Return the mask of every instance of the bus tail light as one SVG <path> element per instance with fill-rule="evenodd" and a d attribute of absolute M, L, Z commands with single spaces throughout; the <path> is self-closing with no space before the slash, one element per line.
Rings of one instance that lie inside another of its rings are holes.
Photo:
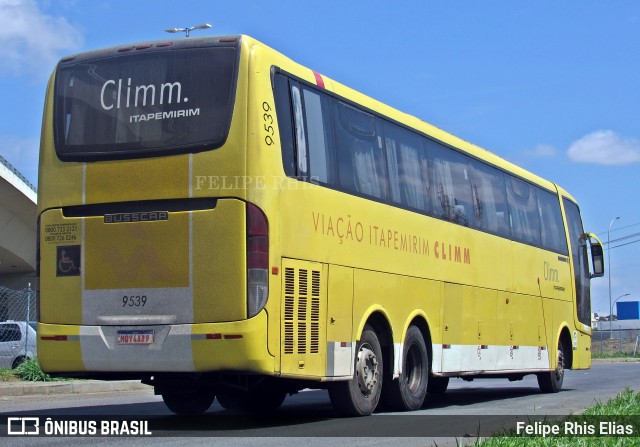
<path fill-rule="evenodd" d="M 259 208 L 252 204 L 247 203 L 247 210 L 247 309 L 248 319 L 258 314 L 265 307 L 268 297 L 268 281 L 269 277 L 268 272 L 269 265 L 268 240 L 268 223 L 265 215 Z"/>

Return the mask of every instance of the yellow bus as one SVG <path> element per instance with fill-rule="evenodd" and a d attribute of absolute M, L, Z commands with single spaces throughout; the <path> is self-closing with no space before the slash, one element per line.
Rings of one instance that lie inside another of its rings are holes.
<path fill-rule="evenodd" d="M 484 150 L 370 98 L 293 61 L 248 36 L 181 39 L 120 46 L 62 58 L 51 77 L 46 97 L 39 169 L 39 267 L 41 287 L 38 352 L 43 371 L 63 376 L 109 379 L 138 379 L 153 386 L 174 413 L 202 413 L 217 399 L 223 407 L 258 411 L 278 408 L 287 395 L 305 388 L 325 388 L 339 413 L 367 416 L 383 401 L 386 409 L 416 410 L 432 395 L 445 392 L 450 377 L 501 377 L 514 380 L 536 373 L 542 392 L 559 392 L 565 370 L 590 368 L 590 277 L 603 275 L 601 243 L 583 230 L 578 204 L 566 191 Z"/>

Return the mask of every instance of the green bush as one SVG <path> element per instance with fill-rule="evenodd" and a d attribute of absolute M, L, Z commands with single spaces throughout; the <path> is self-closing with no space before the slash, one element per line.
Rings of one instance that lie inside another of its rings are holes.
<path fill-rule="evenodd" d="M 52 381 L 56 380 L 46 373 L 42 371 L 37 359 L 27 359 L 16 368 L 12 371 L 15 375 L 22 380 L 28 381 L 39 382 Z"/>

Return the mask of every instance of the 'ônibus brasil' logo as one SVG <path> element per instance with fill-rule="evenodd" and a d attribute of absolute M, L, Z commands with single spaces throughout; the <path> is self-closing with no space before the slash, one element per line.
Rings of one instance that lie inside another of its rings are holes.
<path fill-rule="evenodd" d="M 138 108 L 158 105 L 187 103 L 190 99 L 184 95 L 181 82 L 169 82 L 156 85 L 152 83 L 147 85 L 132 85 L 132 79 L 127 77 L 126 84 L 122 79 L 114 80 L 110 79 L 104 82 L 100 94 L 100 105 L 106 111 L 114 109 Z M 200 115 L 200 108 L 191 108 L 150 113 L 130 115 L 129 119 L 130 123 L 185 117 Z"/>

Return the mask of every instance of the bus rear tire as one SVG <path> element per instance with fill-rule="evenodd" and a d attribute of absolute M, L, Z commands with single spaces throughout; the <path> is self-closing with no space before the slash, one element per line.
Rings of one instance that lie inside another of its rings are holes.
<path fill-rule="evenodd" d="M 217 395 L 218 401 L 223 408 L 230 410 L 237 410 L 246 412 L 261 413 L 272 411 L 278 409 L 283 403 L 286 397 L 286 391 L 274 384 L 269 383 L 270 386 L 265 385 L 248 391 L 231 388 L 223 388 L 219 390 Z"/>
<path fill-rule="evenodd" d="M 377 407 L 381 394 L 384 368 L 381 348 L 377 335 L 371 326 L 366 325 L 356 347 L 356 355 L 354 361 L 354 374 L 351 380 L 332 383 L 329 389 L 329 395 L 334 409 L 343 414 L 351 416 L 363 416 L 370 415 Z"/>
<path fill-rule="evenodd" d="M 429 380 L 429 361 L 427 348 L 421 331 L 415 326 L 410 326 L 406 334 L 402 355 L 402 372 L 397 380 L 391 380 L 390 383 L 385 383 L 385 390 L 383 390 L 383 403 L 393 409 L 401 411 L 411 411 L 420 409 L 424 401 L 427 391 Z M 387 374 L 387 380 L 391 376 Z"/>
<path fill-rule="evenodd" d="M 447 389 L 449 382 L 449 377 L 444 377 L 430 376 L 427 388 L 427 393 L 431 395 L 441 395 L 445 393 Z"/>
<path fill-rule="evenodd" d="M 555 370 L 537 374 L 538 383 L 541 391 L 544 393 L 556 393 L 561 390 L 563 382 L 565 369 L 565 350 L 562 341 L 558 342 L 557 361 L 557 365 Z"/>
<path fill-rule="evenodd" d="M 162 397 L 167 407 L 174 413 L 181 415 L 197 415 L 206 412 L 213 402 L 215 398 L 215 394 L 212 392 L 203 390 L 178 393 L 163 393 Z"/>

